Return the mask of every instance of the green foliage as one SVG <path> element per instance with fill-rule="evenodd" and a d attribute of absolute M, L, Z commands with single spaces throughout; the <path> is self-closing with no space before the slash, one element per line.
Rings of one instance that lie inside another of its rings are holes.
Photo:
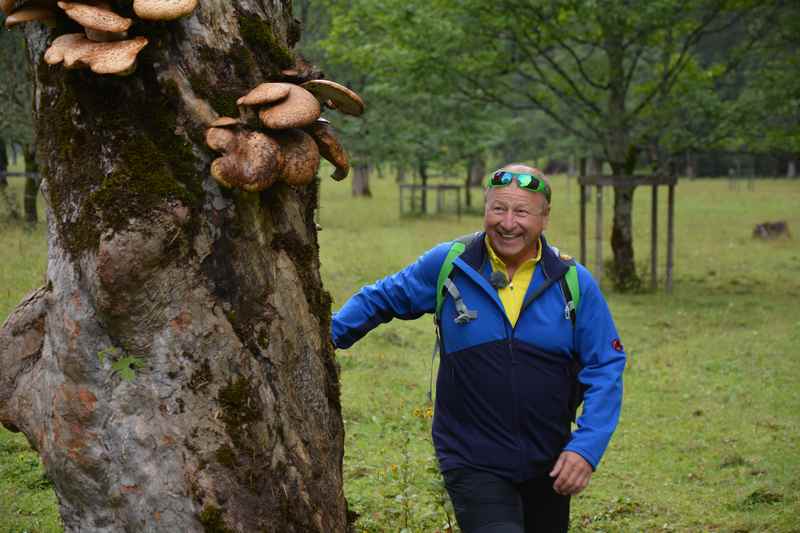
<path fill-rule="evenodd" d="M 26 58 L 26 48 L 23 36 L 20 31 L 1 30 L 0 35 L 0 136 L 7 141 L 11 141 L 21 144 L 30 144 L 33 140 L 33 127 L 31 107 L 32 89 Z M 0 26 L 5 22 L 5 16 L 0 12 Z"/>
<path fill-rule="evenodd" d="M 116 374 L 123 380 L 130 383 L 134 381 L 136 376 L 136 371 L 145 367 L 145 360 L 138 357 L 128 355 L 120 348 L 112 346 L 101 350 L 96 354 L 101 367 L 105 367 L 108 361 L 111 372 Z"/>
<path fill-rule="evenodd" d="M 737 103 L 739 129 L 730 144 L 734 147 L 743 147 L 762 152 L 775 151 L 794 154 L 800 153 L 800 53 L 800 38 L 800 4 L 789 2 L 782 6 L 765 32 L 765 40 L 755 48 L 752 61 L 747 63 L 744 87 Z"/>
<path fill-rule="evenodd" d="M 132 356 L 125 356 L 113 362 L 111 366 L 112 370 L 119 375 L 122 380 L 129 382 L 133 382 L 136 376 L 136 371 L 144 367 L 145 364 L 143 359 Z"/>
<path fill-rule="evenodd" d="M 484 151 L 501 136 L 495 135 L 497 115 L 480 106 L 471 105 L 452 91 L 451 87 L 434 79 L 419 79 L 406 70 L 416 68 L 405 50 L 387 45 L 386 27 L 398 28 L 397 13 L 376 8 L 375 3 L 357 2 L 350 5 L 329 1 L 313 12 L 301 10 L 308 17 L 316 16 L 320 24 L 301 43 L 301 49 L 323 67 L 328 77 L 350 86 L 361 94 L 367 104 L 366 114 L 359 120 L 342 120 L 334 114 L 331 118 L 341 132 L 345 145 L 356 163 L 395 163 L 409 167 L 438 162 L 452 164 Z M 413 24 L 407 31 L 414 31 Z"/>
<path fill-rule="evenodd" d="M 505 121 L 512 117 L 499 112 L 497 108 L 542 110 L 536 124 L 554 124 L 559 136 L 568 135 L 600 149 L 613 162 L 627 153 L 627 144 L 642 145 L 672 133 L 678 137 L 666 139 L 675 149 L 696 138 L 682 138 L 687 119 L 698 122 L 704 119 L 705 135 L 721 112 L 714 86 L 720 76 L 729 69 L 716 63 L 701 65 L 695 52 L 705 36 L 730 29 L 732 19 L 756 19 L 767 11 L 752 3 L 709 0 L 687 4 L 675 1 L 616 3 L 502 0 L 488 3 L 478 0 L 390 0 L 379 5 L 367 0 L 358 0 L 332 8 L 332 30 L 326 46 L 358 69 L 387 84 L 398 84 L 410 88 L 399 99 L 414 116 L 413 95 L 434 93 L 435 99 L 456 98 L 463 114 L 474 116 L 479 109 Z M 440 125 L 435 115 L 423 123 Z"/>

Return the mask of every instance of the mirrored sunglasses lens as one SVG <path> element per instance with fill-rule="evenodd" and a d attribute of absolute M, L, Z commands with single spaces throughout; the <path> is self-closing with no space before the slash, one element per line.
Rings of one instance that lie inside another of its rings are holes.
<path fill-rule="evenodd" d="M 496 172 L 493 176 L 492 181 L 492 185 L 496 185 L 501 186 L 509 184 L 513 178 L 512 174 L 508 172 L 504 172 L 500 171 L 501 172 Z"/>

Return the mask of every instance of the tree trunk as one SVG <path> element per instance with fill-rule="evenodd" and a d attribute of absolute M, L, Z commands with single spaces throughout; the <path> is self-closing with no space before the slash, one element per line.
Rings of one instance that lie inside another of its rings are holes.
<path fill-rule="evenodd" d="M 2 203 L 2 211 L 7 212 L 6 217 L 10 220 L 17 221 L 21 218 L 17 207 L 17 200 L 15 196 L 9 189 L 7 178 L 4 173 L 8 171 L 8 161 L 5 141 L 0 138 L 0 203 Z"/>
<path fill-rule="evenodd" d="M 366 164 L 361 163 L 354 165 L 351 191 L 353 197 L 371 197 L 372 195 L 369 186 L 369 166 Z"/>
<path fill-rule="evenodd" d="M 691 153 L 687 151 L 685 161 L 685 174 L 688 179 L 694 179 L 696 176 L 696 166 L 694 158 Z"/>
<path fill-rule="evenodd" d="M 617 25 L 612 22 L 606 29 L 605 48 L 609 63 L 609 91 L 607 136 L 605 149 L 613 174 L 623 180 L 633 173 L 637 152 L 636 148 L 629 145 L 628 126 L 625 120 L 626 112 L 626 95 L 623 41 Z M 618 290 L 625 291 L 637 288 L 641 284 L 636 273 L 634 257 L 632 212 L 634 187 L 614 185 L 614 211 L 611 244 L 614 260 L 612 270 L 614 287 Z"/>
<path fill-rule="evenodd" d="M 797 174 L 796 169 L 796 161 L 794 158 L 790 158 L 788 161 L 786 177 L 788 178 L 792 178 L 796 177 Z"/>
<path fill-rule="evenodd" d="M 615 288 L 621 291 L 634 290 L 640 286 L 640 281 L 636 273 L 633 248 L 632 219 L 634 187 L 626 187 L 614 186 L 614 210 L 611 243 L 614 256 L 614 261 L 611 271 L 612 278 Z"/>
<path fill-rule="evenodd" d="M 3 138 L 0 138 L 0 187 L 4 187 L 7 186 L 7 179 L 4 173 L 7 172 L 9 160 L 8 162 L 7 150 L 5 142 Z"/>
<path fill-rule="evenodd" d="M 407 170 L 405 165 L 397 165 L 396 183 L 405 183 L 405 182 L 407 178 L 406 174 Z"/>
<path fill-rule="evenodd" d="M 46 285 L 28 296 L 0 329 L 0 423 L 23 432 L 40 455 L 57 494 L 65 531 L 345 531 L 346 511 L 342 488 L 343 433 L 337 371 L 329 336 L 330 298 L 322 287 L 313 213 L 317 202 L 317 185 L 295 188 L 281 182 L 261 193 L 220 189 L 208 172 L 214 154 L 204 145 L 205 126 L 220 114 L 237 116 L 235 100 L 263 81 L 279 79 L 280 69 L 291 67 L 298 30 L 291 17 L 291 1 L 202 2 L 191 16 L 174 22 L 133 26 L 150 40 L 133 76 L 108 78 L 42 63 L 49 35 L 43 24 L 25 27 L 35 83 L 35 119 L 44 193 L 47 199 L 49 260 Z"/>
<path fill-rule="evenodd" d="M 39 182 L 37 177 L 28 175 L 25 179 L 24 205 L 25 219 L 28 224 L 34 225 L 38 222 L 37 203 L 37 198 L 39 190 Z M 38 167 L 35 156 L 35 149 L 34 145 L 30 144 L 24 147 L 25 171 L 28 174 L 33 174 L 38 173 Z"/>
<path fill-rule="evenodd" d="M 465 203 L 468 208 L 472 206 L 472 202 L 471 187 L 481 186 L 486 174 L 486 159 L 480 154 L 468 158 L 467 167 L 467 171 L 465 181 Z"/>
<path fill-rule="evenodd" d="M 587 175 L 598 175 L 602 173 L 602 168 L 603 164 L 601 159 L 595 156 L 590 156 L 587 160 Z"/>
<path fill-rule="evenodd" d="M 427 189 L 426 189 L 428 180 L 427 167 L 427 162 L 423 159 L 418 159 L 418 171 L 420 178 L 422 187 L 421 192 L 421 199 L 420 212 L 423 216 L 427 214 Z"/>

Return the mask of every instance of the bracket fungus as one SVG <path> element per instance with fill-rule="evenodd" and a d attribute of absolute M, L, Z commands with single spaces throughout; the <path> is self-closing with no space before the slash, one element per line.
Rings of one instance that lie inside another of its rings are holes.
<path fill-rule="evenodd" d="M 279 143 L 284 160 L 280 175 L 282 180 L 291 185 L 302 186 L 312 182 L 319 168 L 320 160 L 320 151 L 312 137 L 300 129 L 287 129 L 273 134 Z"/>
<path fill-rule="evenodd" d="M 127 32 L 133 21 L 129 19 L 116 14 L 104 5 L 92 5 L 59 1 L 58 6 L 65 12 L 68 17 L 83 26 L 88 39 L 99 42 L 120 40 L 127 37 Z"/>
<path fill-rule="evenodd" d="M 46 64 L 53 65 L 63 62 L 66 68 L 88 68 L 96 74 L 114 74 L 124 76 L 135 71 L 137 54 L 148 44 L 147 38 L 140 36 L 128 40 L 127 33 L 134 21 L 115 13 L 107 2 L 100 0 L 86 0 L 86 3 L 51 0 L 0 0 L 0 10 L 7 15 L 6 28 L 29 21 L 56 19 L 61 12 L 82 26 L 85 34 L 70 33 L 57 37 L 46 51 L 44 57 Z M 133 7 L 137 17 L 148 20 L 171 20 L 190 14 L 197 6 L 197 0 L 134 0 Z"/>
<path fill-rule="evenodd" d="M 65 67 L 69 69 L 78 68 L 88 68 L 98 74 L 114 74 L 123 76 L 132 73 L 135 68 L 137 55 L 148 43 L 147 39 L 141 36 L 129 40 L 106 42 L 97 42 L 89 40 L 84 34 L 67 34 L 56 38 L 45 53 L 44 59 L 47 64 L 54 65 L 63 62 Z"/>
<path fill-rule="evenodd" d="M 350 167 L 348 157 L 329 122 L 321 116 L 322 102 L 332 101 L 331 107 L 351 115 L 358 115 L 364 112 L 364 101 L 353 91 L 337 83 L 324 80 L 315 80 L 301 86 L 291 83 L 262 83 L 236 101 L 240 111 L 240 118 L 221 117 L 210 124 L 206 134 L 206 143 L 211 149 L 226 154 L 212 162 L 212 176 L 225 187 L 237 187 L 251 191 L 263 190 L 279 180 L 295 186 L 306 185 L 314 180 L 322 157 L 334 164 L 335 170 L 331 177 L 339 181 L 348 175 Z"/>
<path fill-rule="evenodd" d="M 134 11 L 138 17 L 145 20 L 158 21 L 167 21 L 176 19 L 191 14 L 197 6 L 198 0 L 134 0 L 133 5 Z"/>
<path fill-rule="evenodd" d="M 269 136 L 265 132 L 248 130 L 237 119 L 222 117 L 213 122 L 206 132 L 206 143 L 212 150 L 223 152 L 223 156 L 213 161 L 211 167 L 211 174 L 220 184 L 228 188 L 235 187 L 254 192 L 264 190 L 280 179 L 291 185 L 304 185 L 312 182 L 319 166 L 320 157 L 319 150 L 313 139 L 301 130 L 293 129 L 270 132 Z"/>
<path fill-rule="evenodd" d="M 311 124 L 320 116 L 321 108 L 317 99 L 310 93 L 299 86 L 289 83 L 263 83 L 238 100 L 237 104 L 247 113 L 247 108 L 256 108 L 258 112 L 258 117 L 265 127 L 269 129 L 280 130 L 292 128 L 300 128 Z"/>
<path fill-rule="evenodd" d="M 235 130 L 217 127 L 208 129 L 206 136 L 206 142 L 212 149 L 224 152 L 223 156 L 214 160 L 211 166 L 212 176 L 222 185 L 229 188 L 236 187 L 252 192 L 264 190 L 276 181 L 284 162 L 282 150 L 276 140 L 260 132 L 255 131 Z"/>
<path fill-rule="evenodd" d="M 27 7 L 23 6 L 23 7 L 12 12 L 8 15 L 5 21 L 5 27 L 10 28 L 18 24 L 20 24 L 35 21 L 41 21 L 49 23 L 55 19 L 57 15 L 54 11 L 46 7 Z M 3 13 L 7 13 L 6 9 L 2 9 Z"/>
<path fill-rule="evenodd" d="M 240 125 L 242 123 L 237 119 L 223 116 L 213 121 L 208 127 L 215 128 L 224 128 L 236 126 Z"/>
<path fill-rule="evenodd" d="M 333 164 L 335 168 L 334 173 L 330 176 L 335 180 L 340 181 L 348 175 L 350 168 L 348 155 L 337 138 L 334 133 L 333 128 L 327 120 L 320 118 L 312 124 L 304 129 L 313 139 L 317 145 L 321 156 Z"/>
<path fill-rule="evenodd" d="M 359 95 L 350 89 L 338 83 L 329 80 L 319 79 L 317 80 L 312 80 L 302 84 L 302 87 L 314 95 L 322 103 L 334 109 L 346 114 L 354 116 L 359 116 L 364 113 L 365 106 L 363 101 Z"/>

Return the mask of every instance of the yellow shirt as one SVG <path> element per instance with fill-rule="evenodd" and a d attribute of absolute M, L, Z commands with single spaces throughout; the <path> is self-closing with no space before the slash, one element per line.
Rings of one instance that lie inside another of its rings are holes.
<path fill-rule="evenodd" d="M 542 246 L 541 239 L 538 239 L 538 255 L 531 259 L 527 260 L 515 270 L 513 279 L 509 279 L 509 284 L 505 287 L 498 290 L 498 295 L 503 305 L 510 322 L 513 327 L 515 325 L 520 313 L 524 298 L 533 276 L 537 263 L 540 261 L 542 253 Z M 493 271 L 499 271 L 504 273 L 508 279 L 508 273 L 506 265 L 496 254 L 492 248 L 488 238 L 484 240 L 485 242 Z"/>

